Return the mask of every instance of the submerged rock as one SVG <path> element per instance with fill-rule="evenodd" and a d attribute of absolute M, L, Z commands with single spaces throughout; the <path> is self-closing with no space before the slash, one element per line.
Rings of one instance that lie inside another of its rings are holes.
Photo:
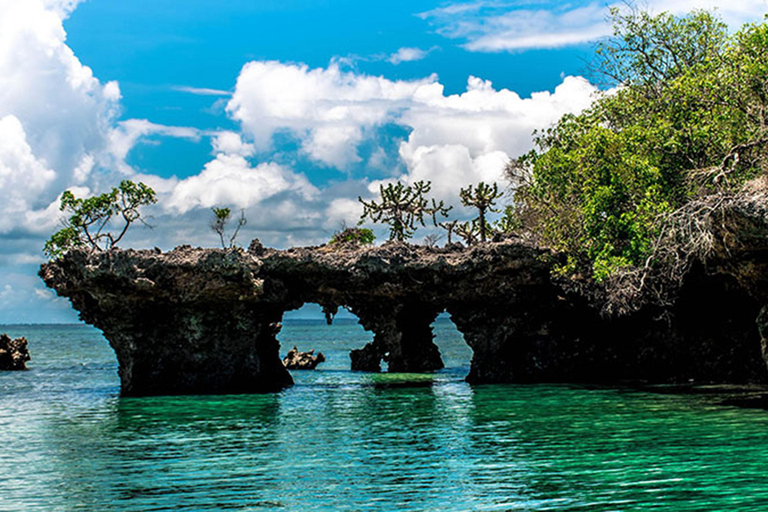
<path fill-rule="evenodd" d="M 283 364 L 287 369 L 296 370 L 314 370 L 318 364 L 326 361 L 324 354 L 321 352 L 314 356 L 314 349 L 307 352 L 300 352 L 295 345 L 287 354 L 283 360 Z"/>
<path fill-rule="evenodd" d="M 6 334 L 0 334 L 0 371 L 11 371 L 26 370 L 26 362 L 30 360 L 30 357 L 27 346 L 28 344 L 27 339 L 23 337 L 12 339 Z"/>

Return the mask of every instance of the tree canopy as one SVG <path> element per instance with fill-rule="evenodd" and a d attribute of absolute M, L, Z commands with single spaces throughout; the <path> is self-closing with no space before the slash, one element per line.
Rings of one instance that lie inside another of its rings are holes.
<path fill-rule="evenodd" d="M 236 240 L 241 228 L 247 224 L 247 220 L 245 216 L 244 210 L 241 210 L 241 215 L 235 222 L 235 228 L 231 236 L 227 235 L 227 227 L 231 219 L 231 209 L 224 207 L 212 207 L 213 217 L 210 223 L 210 227 L 219 237 L 223 249 L 235 247 Z"/>
<path fill-rule="evenodd" d="M 654 16 L 638 10 L 613 10 L 614 36 L 599 45 L 597 69 L 618 86 L 598 97 L 591 108 L 579 115 L 566 115 L 551 128 L 535 135 L 536 149 L 509 164 L 506 171 L 516 185 L 515 221 L 542 243 L 566 254 L 569 260 L 560 269 L 566 273 L 585 272 L 600 280 L 622 268 L 646 264 L 664 224 L 664 219 L 691 200 L 706 194 L 737 190 L 744 182 L 766 172 L 768 109 L 768 24 L 745 25 L 737 34 L 729 35 L 726 26 L 712 14 L 700 10 L 678 18 L 666 13 Z"/>
<path fill-rule="evenodd" d="M 390 225 L 390 240 L 403 241 L 412 237 L 418 225 L 425 226 L 425 216 L 432 219 L 433 224 L 437 227 L 437 215 L 446 216 L 451 207 L 446 207 L 443 201 L 430 200 L 425 197 L 431 189 L 431 182 L 420 181 L 407 185 L 400 181 L 380 186 L 380 200 L 365 201 L 361 197 L 357 198 L 363 206 L 362 223 L 367 216 L 372 222 Z"/>
<path fill-rule="evenodd" d="M 109 250 L 117 246 L 127 232 L 130 225 L 137 221 L 142 221 L 140 207 L 156 203 L 156 195 L 153 189 L 142 183 L 136 183 L 124 179 L 118 186 L 105 193 L 87 198 L 78 198 L 70 191 L 62 192 L 60 210 L 69 212 L 70 216 L 64 223 L 64 227 L 52 235 L 45 245 L 43 250 L 50 258 L 58 258 L 71 249 L 77 247 L 88 247 L 94 251 Z M 117 225 L 113 224 L 117 218 Z"/>

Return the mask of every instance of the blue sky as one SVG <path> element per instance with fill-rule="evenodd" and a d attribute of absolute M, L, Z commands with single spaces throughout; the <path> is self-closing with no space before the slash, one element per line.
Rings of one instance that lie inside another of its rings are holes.
<path fill-rule="evenodd" d="M 563 114 L 587 108 L 598 89 L 586 71 L 594 43 L 611 32 L 606 20 L 608 2 L 523 0 L 411 1 L 365 2 L 342 0 L 0 0 L 0 323 L 61 322 L 77 320 L 67 302 L 57 298 L 36 278 L 44 241 L 59 225 L 58 196 L 67 188 L 81 196 L 104 192 L 124 178 L 144 181 L 158 190 L 160 202 L 146 212 L 155 229 L 133 229 L 126 245 L 170 249 L 182 243 L 215 247 L 217 239 L 208 227 L 212 205 L 244 210 L 249 221 L 239 240 L 245 245 L 255 236 L 273 247 L 322 243 L 344 223 L 354 224 L 360 216 L 357 196 L 372 197 L 382 181 L 431 179 L 435 196 L 455 204 L 459 187 L 480 181 L 500 181 L 504 163 L 531 148 L 531 131 L 549 126 Z M 733 0 L 718 10 L 731 27 L 761 19 L 768 8 L 767 0 Z M 679 13 L 719 3 L 709 0 L 651 0 L 644 3 L 652 10 Z M 470 214 L 456 207 L 459 218 Z"/>

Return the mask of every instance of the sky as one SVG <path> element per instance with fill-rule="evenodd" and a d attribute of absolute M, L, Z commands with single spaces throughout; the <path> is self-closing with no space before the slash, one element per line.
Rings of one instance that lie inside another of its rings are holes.
<path fill-rule="evenodd" d="M 159 202 L 143 212 L 152 228 L 134 225 L 121 246 L 169 250 L 178 245 L 217 247 L 218 237 L 209 227 L 213 206 L 243 211 L 248 221 L 237 240 L 245 247 L 254 237 L 273 247 L 322 244 L 344 225 L 355 225 L 362 211 L 357 197 L 373 198 L 382 182 L 430 180 L 434 196 L 456 206 L 451 215 L 462 220 L 471 215 L 457 203 L 459 188 L 479 181 L 504 183 L 502 170 L 507 162 L 532 148 L 532 131 L 549 127 L 564 114 L 581 112 L 593 102 L 601 81 L 588 73 L 595 43 L 612 32 L 606 18 L 611 2 L 524 0 L 405 1 L 289 0 L 0 0 L 0 324 L 77 322 L 77 314 L 37 278 L 44 241 L 61 226 L 60 197 L 65 189 L 80 197 L 103 193 L 124 179 L 144 182 L 157 190 Z M 768 0 L 732 0 L 716 10 L 732 28 L 762 20 L 768 9 Z M 726 3 L 709 0 L 648 0 L 639 5 L 656 13 L 666 10 L 676 14 Z M 381 241 L 387 229 L 373 226 Z M 437 231 L 424 228 L 420 237 Z"/>

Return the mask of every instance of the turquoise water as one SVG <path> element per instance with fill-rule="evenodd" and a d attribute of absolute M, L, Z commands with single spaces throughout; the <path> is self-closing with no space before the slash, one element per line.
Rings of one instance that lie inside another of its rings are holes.
<path fill-rule="evenodd" d="M 470 387 L 462 381 L 471 354 L 449 322 L 439 322 L 435 330 L 448 368 L 415 387 L 401 387 L 396 380 L 348 371 L 348 349 L 362 346 L 371 336 L 356 325 L 345 322 L 329 327 L 317 322 L 293 322 L 282 331 L 283 352 L 294 345 L 323 350 L 330 359 L 315 372 L 294 372 L 296 386 L 279 394 L 254 396 L 119 398 L 115 358 L 99 332 L 85 326 L 0 326 L 0 331 L 30 339 L 30 372 L 0 373 L 0 511 L 217 510 L 484 511 L 525 510 L 767 510 L 768 411 L 721 406 L 717 395 L 687 395 L 561 385 L 503 385 Z"/>

